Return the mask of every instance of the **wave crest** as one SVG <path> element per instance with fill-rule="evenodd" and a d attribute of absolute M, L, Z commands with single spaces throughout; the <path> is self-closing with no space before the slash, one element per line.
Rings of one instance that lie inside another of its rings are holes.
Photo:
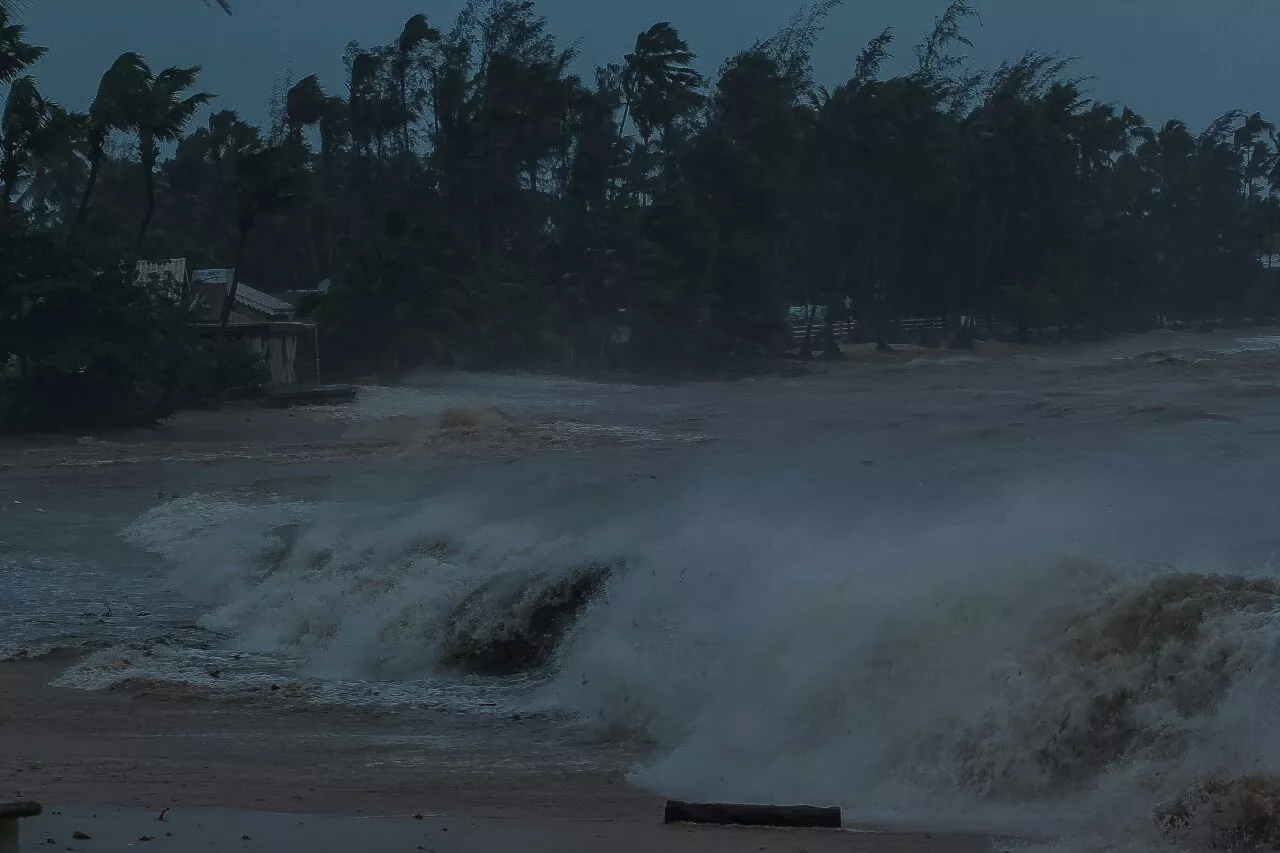
<path fill-rule="evenodd" d="M 209 597 L 205 626 L 231 635 L 239 648 L 297 655 L 315 676 L 393 681 L 458 676 L 490 684 L 516 673 L 539 675 L 521 682 L 527 709 L 564 713 L 640 736 L 656 750 L 633 779 L 669 797 L 841 803 L 857 818 L 1008 830 L 1142 826 L 1152 836 L 1155 809 L 1209 778 L 1236 779 L 1280 772 L 1280 584 L 1270 573 L 1254 577 L 1055 555 L 1065 549 L 1081 517 L 1035 502 L 921 525 L 873 519 L 842 530 L 807 520 L 764 519 L 730 500 L 692 499 L 571 536 L 532 518 L 491 517 L 478 505 L 440 499 L 403 507 L 339 504 L 233 504 L 194 498 L 168 504 L 139 519 L 128 535 L 171 558 L 179 587 Z"/>

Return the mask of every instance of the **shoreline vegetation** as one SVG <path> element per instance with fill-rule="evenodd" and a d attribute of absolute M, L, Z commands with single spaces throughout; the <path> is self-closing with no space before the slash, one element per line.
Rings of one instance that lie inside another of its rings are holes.
<path fill-rule="evenodd" d="M 86 112 L 44 98 L 34 75 L 45 50 L 0 3 L 0 429 L 10 432 L 151 423 L 259 381 L 260 369 L 246 353 L 193 334 L 188 297 L 126 273 L 140 260 L 185 257 L 191 266 L 236 269 L 221 315 L 224 325 L 240 282 L 271 293 L 300 292 L 299 315 L 317 324 L 328 373 L 390 381 L 416 367 L 526 368 L 583 374 L 620 368 L 639 374 L 699 373 L 782 357 L 843 359 L 847 343 L 969 346 L 995 329 L 1008 340 L 1081 339 L 1174 325 L 1201 328 L 1280 317 L 1274 260 L 1280 221 L 1280 155 L 1275 127 L 1260 114 L 1230 110 L 1201 130 L 1090 98 L 1084 70 L 1060 57 L 1032 52 L 984 70 L 967 57 L 977 6 L 954 0 L 915 46 L 888 28 L 850 58 L 851 78 L 831 88 L 814 79 L 809 54 L 837 0 L 804 5 L 784 27 L 730 57 L 708 78 L 694 69 L 696 54 L 673 23 L 659 22 L 638 35 L 632 53 L 585 73 L 530 0 L 471 0 L 451 24 L 415 14 L 386 45 L 348 44 L 343 94 L 327 91 L 314 74 L 293 80 L 273 97 L 271 121 L 256 128 L 223 103 L 197 122 L 213 95 L 200 90 L 200 65 L 153 69 L 141 55 L 126 52 L 107 69 Z M 897 77 L 883 73 L 888 57 L 906 54 L 916 61 Z"/>

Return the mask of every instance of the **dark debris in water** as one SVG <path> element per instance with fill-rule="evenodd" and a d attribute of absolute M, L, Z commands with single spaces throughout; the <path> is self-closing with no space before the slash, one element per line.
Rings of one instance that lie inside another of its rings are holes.
<path fill-rule="evenodd" d="M 449 619 L 439 663 L 445 669 L 473 674 L 495 676 L 525 673 L 544 667 L 551 662 L 561 642 L 581 613 L 602 588 L 616 567 L 608 564 L 588 564 L 575 568 L 559 578 L 537 573 L 504 589 L 499 588 L 500 580 L 481 587 L 462 600 Z"/>

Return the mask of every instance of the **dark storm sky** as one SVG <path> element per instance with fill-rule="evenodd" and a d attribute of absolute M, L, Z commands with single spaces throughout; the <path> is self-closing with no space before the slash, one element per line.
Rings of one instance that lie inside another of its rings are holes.
<path fill-rule="evenodd" d="M 389 41 L 409 16 L 420 11 L 446 30 L 462 0 L 235 0 L 236 16 L 228 17 L 196 0 L 34 0 L 23 17 L 31 39 L 52 49 L 35 71 L 46 94 L 73 108 L 86 107 L 102 71 L 124 50 L 140 50 L 156 69 L 173 64 L 203 64 L 202 87 L 219 95 L 214 109 L 233 108 L 250 120 L 264 121 L 273 79 L 317 73 L 332 91 L 341 87 L 343 45 L 353 39 L 369 45 Z M 1230 108 L 1260 110 L 1280 120 L 1280 0 L 979 0 L 984 22 L 972 28 L 975 61 L 984 67 L 1032 48 L 1078 57 L 1077 74 L 1093 76 L 1090 88 L 1099 99 L 1128 102 L 1154 124 L 1176 115 L 1197 127 Z M 698 53 L 701 70 L 711 73 L 725 56 L 776 30 L 800 3 L 790 0 L 539 0 L 539 7 L 563 42 L 581 38 L 583 68 L 619 59 L 631 46 L 636 32 L 659 20 L 672 20 Z M 819 82 L 834 84 L 847 80 L 855 55 L 872 35 L 888 24 L 898 28 L 897 59 L 904 63 L 946 0 L 850 0 L 832 16 L 814 57 Z"/>

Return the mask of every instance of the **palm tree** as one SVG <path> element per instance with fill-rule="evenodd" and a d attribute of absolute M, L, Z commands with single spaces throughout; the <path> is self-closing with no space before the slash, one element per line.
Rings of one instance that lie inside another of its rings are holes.
<path fill-rule="evenodd" d="M 70 232 L 71 238 L 83 224 L 88 212 L 91 197 L 97 185 L 105 155 L 105 147 L 111 132 L 132 130 L 132 104 L 146 87 L 151 77 L 151 71 L 144 59 L 138 53 L 128 52 L 121 55 L 104 74 L 90 109 L 87 137 L 87 157 L 90 169 Z"/>
<path fill-rule="evenodd" d="M 285 110 L 285 124 L 287 132 L 287 140 L 296 153 L 304 153 L 306 149 L 304 135 L 308 127 L 318 125 L 325 116 L 329 106 L 330 99 L 321 86 L 316 75 L 310 75 L 297 83 L 287 92 Z"/>
<path fill-rule="evenodd" d="M 66 217 L 85 177 L 83 155 L 88 126 L 88 116 L 83 113 L 69 111 L 52 102 L 46 102 L 44 120 L 30 138 L 31 173 L 19 203 L 29 210 L 34 218 L 51 226 L 58 220 L 50 217 Z"/>
<path fill-rule="evenodd" d="M 261 148 L 261 136 L 257 128 L 242 121 L 234 110 L 222 110 L 210 116 L 206 128 L 200 128 L 188 140 L 194 140 L 205 147 L 207 159 L 214 168 L 215 187 L 220 195 L 226 179 L 233 175 L 238 161 Z"/>
<path fill-rule="evenodd" d="M 25 27 L 8 21 L 8 13 L 13 12 L 0 3 L 0 85 L 12 82 L 28 67 L 36 62 L 47 52 L 47 48 L 29 44 L 23 40 L 25 33 Z"/>
<path fill-rule="evenodd" d="M 201 106 L 213 99 L 213 95 L 203 92 L 182 96 L 193 85 L 202 68 L 196 66 L 188 68 L 168 68 L 144 82 L 137 92 L 137 97 L 127 99 L 126 123 L 137 131 L 139 155 L 143 171 L 146 205 L 135 243 L 135 257 L 140 255 L 155 208 L 155 167 L 160 153 L 159 144 L 179 141 L 187 125 Z"/>
<path fill-rule="evenodd" d="M 430 26 L 425 15 L 418 14 L 408 20 L 395 44 L 395 54 L 392 64 L 392 69 L 398 92 L 400 112 L 404 122 L 401 129 L 403 153 L 408 153 L 411 149 L 410 133 L 409 129 L 410 123 L 418 118 L 418 109 L 412 105 L 408 88 L 409 72 L 418 58 L 418 52 L 424 45 L 438 43 L 441 38 L 441 32 L 436 28 Z"/>
<path fill-rule="evenodd" d="M 0 120 L 2 135 L 0 139 L 0 210 L 7 211 L 12 204 L 22 172 L 31 156 L 32 141 L 38 133 L 45 120 L 47 109 L 46 102 L 39 93 L 34 78 L 30 76 L 22 76 L 12 83 Z"/>
<path fill-rule="evenodd" d="M 646 147 L 655 129 L 666 129 L 680 117 L 695 109 L 700 100 L 697 91 L 703 81 L 701 77 L 691 66 L 696 56 L 670 22 L 659 22 L 638 36 L 634 51 L 626 56 L 622 84 L 625 98 L 620 133 L 624 130 L 629 113 Z"/>
<path fill-rule="evenodd" d="M 221 307 L 220 322 L 223 327 L 227 326 L 235 303 L 245 251 L 249 237 L 262 216 L 277 213 L 289 207 L 297 197 L 294 187 L 296 174 L 290 167 L 288 153 L 280 147 L 271 147 L 245 155 L 237 162 L 236 185 L 236 200 L 238 239 L 231 284 Z"/>

